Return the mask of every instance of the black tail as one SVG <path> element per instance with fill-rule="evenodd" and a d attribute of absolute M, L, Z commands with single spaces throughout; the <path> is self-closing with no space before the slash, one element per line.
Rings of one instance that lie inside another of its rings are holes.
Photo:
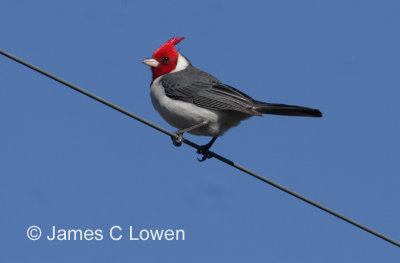
<path fill-rule="evenodd" d="M 281 104 L 266 103 L 257 101 L 255 101 L 255 106 L 257 111 L 261 113 L 270 114 L 280 115 L 295 116 L 316 117 L 322 117 L 322 113 L 317 109 L 310 108 L 298 106 L 289 105 Z"/>

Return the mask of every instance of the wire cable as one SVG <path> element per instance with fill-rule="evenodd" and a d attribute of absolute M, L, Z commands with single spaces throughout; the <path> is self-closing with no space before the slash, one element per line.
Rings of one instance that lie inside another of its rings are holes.
<path fill-rule="evenodd" d="M 269 179 L 266 178 L 255 172 L 240 165 L 210 150 L 208 157 L 213 157 L 264 182 L 276 188 L 301 200 L 334 216 L 365 231 L 390 243 L 400 248 L 400 243 L 351 219 L 320 204 L 278 184 Z M 124 109 L 116 105 L 81 88 L 39 68 L 0 49 L 0 54 L 1 54 L 19 63 L 64 85 L 101 103 L 149 126 L 165 134 L 177 138 L 176 134 L 165 129 Z M 201 146 L 187 139 L 183 138 L 182 142 L 200 151 Z"/>

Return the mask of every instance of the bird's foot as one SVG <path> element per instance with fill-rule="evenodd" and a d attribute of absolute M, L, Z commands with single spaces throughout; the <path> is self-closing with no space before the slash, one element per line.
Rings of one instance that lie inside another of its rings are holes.
<path fill-rule="evenodd" d="M 210 148 L 208 145 L 203 145 L 205 146 L 199 146 L 201 147 L 197 150 L 197 154 L 201 154 L 202 156 L 202 158 L 201 159 L 197 158 L 199 162 L 202 162 L 213 157 L 213 155 L 211 151 L 209 151 L 209 147 Z"/>
<path fill-rule="evenodd" d="M 183 141 L 183 136 L 182 138 L 183 133 L 176 132 L 175 135 L 176 133 L 177 137 L 171 137 L 172 141 L 174 146 L 179 147 L 181 146 Z"/>

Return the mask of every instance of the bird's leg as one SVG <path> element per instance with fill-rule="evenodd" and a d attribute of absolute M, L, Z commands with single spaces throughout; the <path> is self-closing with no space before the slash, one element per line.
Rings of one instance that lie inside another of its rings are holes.
<path fill-rule="evenodd" d="M 203 155 L 201 159 L 198 158 L 198 161 L 202 162 L 206 160 L 207 159 L 211 158 L 212 156 L 209 150 L 218 137 L 213 137 L 210 142 L 205 145 L 201 146 L 200 149 L 198 149 L 197 153 Z"/>
<path fill-rule="evenodd" d="M 176 137 L 171 137 L 172 140 L 174 145 L 178 147 L 182 145 L 183 137 L 182 138 L 183 133 L 188 132 L 195 129 L 203 126 L 209 123 L 207 121 L 203 121 L 205 122 L 202 122 L 184 129 L 179 130 L 174 133 L 178 136 Z"/>

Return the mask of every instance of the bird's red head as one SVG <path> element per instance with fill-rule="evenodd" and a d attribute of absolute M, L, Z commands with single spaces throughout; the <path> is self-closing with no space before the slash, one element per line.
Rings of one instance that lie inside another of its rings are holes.
<path fill-rule="evenodd" d="M 158 48 L 153 54 L 151 58 L 146 59 L 142 61 L 146 65 L 150 66 L 153 74 L 153 80 L 162 75 L 169 73 L 175 69 L 177 64 L 178 57 L 178 53 L 175 48 L 178 43 L 184 39 L 184 37 L 176 37 L 171 39 Z"/>

